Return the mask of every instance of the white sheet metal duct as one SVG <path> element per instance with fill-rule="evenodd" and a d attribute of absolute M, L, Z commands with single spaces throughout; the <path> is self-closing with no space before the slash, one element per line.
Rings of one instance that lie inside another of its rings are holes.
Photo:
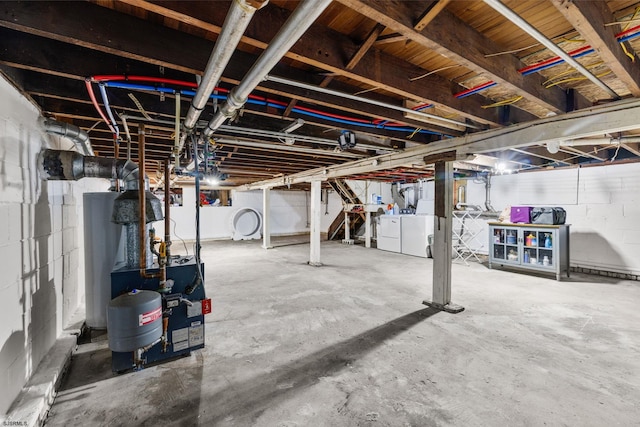
<path fill-rule="evenodd" d="M 229 118 L 233 117 L 236 111 L 244 105 L 250 94 L 280 60 L 333 0 L 309 0 L 301 2 L 280 30 L 272 40 L 267 48 L 254 64 L 237 87 L 230 92 L 226 102 L 216 113 L 204 131 L 205 136 L 209 137 Z"/>

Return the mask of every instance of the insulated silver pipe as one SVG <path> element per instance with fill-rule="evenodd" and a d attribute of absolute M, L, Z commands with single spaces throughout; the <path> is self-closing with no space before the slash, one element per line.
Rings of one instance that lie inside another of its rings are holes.
<path fill-rule="evenodd" d="M 88 156 L 95 156 L 89 140 L 89 135 L 78 127 L 74 125 L 48 118 L 44 118 L 43 124 L 45 131 L 49 133 L 65 137 L 71 140 L 83 155 Z"/>
<path fill-rule="evenodd" d="M 226 102 L 216 113 L 204 131 L 205 136 L 209 137 L 229 118 L 233 116 L 235 112 L 244 105 L 250 94 L 300 37 L 333 0 L 308 0 L 300 3 L 280 30 L 237 87 L 230 92 Z"/>
<path fill-rule="evenodd" d="M 618 94 L 578 62 L 562 49 L 537 30 L 525 20 L 518 15 L 506 6 L 499 0 L 484 0 L 484 2 L 512 22 L 521 28 L 530 35 L 547 48 L 566 61 L 570 65 L 599 87 L 610 95 L 614 99 L 619 99 Z"/>
<path fill-rule="evenodd" d="M 90 177 L 110 179 L 124 179 L 126 190 L 133 189 L 137 189 L 137 183 L 139 171 L 138 165 L 128 160 L 85 156 L 73 151 L 63 151 L 57 150 L 45 149 L 40 152 L 38 160 L 38 166 L 41 178 L 44 180 L 78 180 L 86 177 Z"/>
<path fill-rule="evenodd" d="M 448 123 L 469 128 L 478 128 L 477 126 L 431 114 L 371 99 L 365 98 L 359 96 L 337 91 L 330 89 L 284 78 L 270 75 L 266 75 L 265 80 L 300 88 L 327 94 L 343 98 L 370 104 L 411 114 L 422 117 L 429 120 L 434 124 L 438 124 L 445 126 L 443 123 Z M 441 122 L 436 123 L 434 121 Z"/>
<path fill-rule="evenodd" d="M 206 67 L 200 84 L 192 101 L 183 123 L 185 133 L 181 136 L 180 151 L 184 143 L 187 134 L 192 132 L 200 115 L 219 80 L 232 55 L 240 41 L 256 10 L 261 8 L 268 3 L 268 0 L 234 0 L 226 17 Z"/>

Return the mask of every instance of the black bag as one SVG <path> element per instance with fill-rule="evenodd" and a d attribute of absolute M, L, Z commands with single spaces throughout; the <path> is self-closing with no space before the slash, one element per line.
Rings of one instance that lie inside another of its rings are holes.
<path fill-rule="evenodd" d="M 557 225 L 561 224 L 565 224 L 566 216 L 566 212 L 563 208 L 559 207 L 534 207 L 531 212 L 531 223 L 536 224 Z"/>

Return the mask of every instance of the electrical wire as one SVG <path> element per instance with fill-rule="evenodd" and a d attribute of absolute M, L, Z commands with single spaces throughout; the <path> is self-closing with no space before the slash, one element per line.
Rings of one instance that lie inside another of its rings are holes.
<path fill-rule="evenodd" d="M 618 144 L 615 152 L 613 156 L 610 160 L 610 162 L 614 162 L 618 154 L 621 144 Z"/>
<path fill-rule="evenodd" d="M 528 75 L 560 64 L 565 60 L 557 56 L 522 68 L 518 70 L 522 75 Z M 568 53 L 572 58 L 576 59 L 581 57 L 596 52 L 589 46 L 585 46 L 569 52 Z"/>
<path fill-rule="evenodd" d="M 560 84 L 567 83 L 575 81 L 582 81 L 587 79 L 588 78 L 584 76 L 580 76 L 580 77 L 567 78 L 567 79 L 557 81 L 551 84 L 545 86 L 546 89 L 556 86 Z M 596 75 L 596 77 L 600 78 L 612 73 L 611 69 L 604 72 Z"/>
<path fill-rule="evenodd" d="M 557 56 L 517 70 L 523 75 L 527 75 L 561 64 L 565 60 Z M 640 25 L 627 29 L 615 35 L 618 42 L 622 44 L 624 42 L 635 38 L 640 37 Z M 591 46 L 588 45 L 567 53 L 574 58 L 578 58 L 596 52 Z M 623 49 L 625 49 L 624 44 L 623 45 Z"/>
<path fill-rule="evenodd" d="M 545 81 L 541 84 L 544 86 L 548 84 L 553 82 L 554 80 L 563 76 L 573 74 L 577 71 L 573 69 L 569 69 L 550 77 Z M 604 61 L 597 61 L 597 62 L 583 66 L 587 69 L 591 69 L 604 64 Z"/>
<path fill-rule="evenodd" d="M 523 96 L 515 96 L 515 97 L 508 99 L 496 102 L 492 104 L 480 106 L 484 109 L 492 108 L 509 105 L 513 104 L 523 99 Z"/>
<path fill-rule="evenodd" d="M 439 68 L 440 69 L 433 70 L 425 74 L 411 78 L 410 77 L 409 81 L 415 81 L 424 78 L 428 77 L 428 76 L 441 71 L 462 66 L 463 65 L 457 64 L 453 65 L 452 65 Z"/>

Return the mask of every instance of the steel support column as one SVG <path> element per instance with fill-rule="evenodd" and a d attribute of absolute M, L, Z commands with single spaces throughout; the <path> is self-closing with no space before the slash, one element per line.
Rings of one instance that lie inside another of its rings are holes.
<path fill-rule="evenodd" d="M 272 249 L 270 237 L 270 219 L 271 215 L 270 210 L 270 188 L 264 188 L 263 191 L 263 243 L 262 247 L 265 249 Z"/>
<path fill-rule="evenodd" d="M 310 252 L 310 256 L 309 265 L 316 266 L 321 266 L 320 253 L 320 245 L 321 213 L 322 204 L 321 199 L 321 181 L 315 180 L 311 182 L 311 202 L 310 209 L 311 207 Z"/>
<path fill-rule="evenodd" d="M 342 241 L 342 243 L 349 244 L 354 244 L 354 240 L 351 239 L 350 230 L 350 218 L 349 213 L 350 212 L 346 211 L 344 213 L 344 217 L 345 237 Z"/>
<path fill-rule="evenodd" d="M 453 161 L 435 161 L 435 212 L 434 235 L 432 301 L 424 300 L 424 304 L 441 310 L 453 313 L 461 312 L 465 308 L 451 303 L 451 271 L 452 249 L 452 222 L 453 200 Z"/>
<path fill-rule="evenodd" d="M 370 249 L 371 245 L 371 213 L 368 209 L 365 215 L 365 247 Z"/>

